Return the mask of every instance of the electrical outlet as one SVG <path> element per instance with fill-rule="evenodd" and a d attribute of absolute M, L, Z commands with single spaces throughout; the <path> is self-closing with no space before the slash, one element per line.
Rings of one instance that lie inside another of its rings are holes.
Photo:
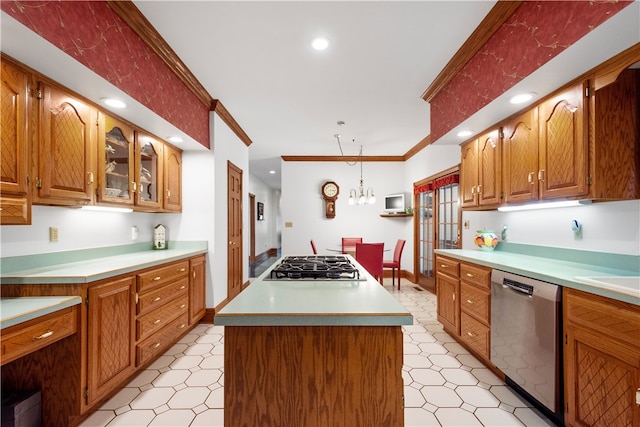
<path fill-rule="evenodd" d="M 131 239 L 135 241 L 136 240 L 138 239 L 138 227 L 136 226 L 132 226 L 131 231 Z"/>
<path fill-rule="evenodd" d="M 50 227 L 49 230 L 49 241 L 52 242 L 58 242 L 59 240 L 59 235 L 58 228 L 56 227 Z"/>

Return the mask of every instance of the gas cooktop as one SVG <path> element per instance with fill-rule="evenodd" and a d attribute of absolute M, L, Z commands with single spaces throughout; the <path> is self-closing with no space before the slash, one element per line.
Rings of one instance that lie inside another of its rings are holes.
<path fill-rule="evenodd" d="M 340 255 L 333 256 L 327 255 L 311 255 L 309 256 L 286 256 L 270 271 L 269 275 L 265 276 L 264 280 L 367 280 L 364 278 L 360 278 L 360 272 L 356 267 L 346 256 Z"/>

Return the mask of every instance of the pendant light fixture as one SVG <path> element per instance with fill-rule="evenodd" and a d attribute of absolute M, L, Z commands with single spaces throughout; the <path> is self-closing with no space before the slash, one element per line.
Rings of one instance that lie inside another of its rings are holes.
<path fill-rule="evenodd" d="M 348 201 L 349 205 L 353 205 L 374 204 L 376 200 L 372 187 L 369 187 L 365 193 L 364 189 L 363 172 L 362 150 L 362 146 L 361 144 L 359 153 L 360 167 L 360 178 L 358 190 L 351 188 L 349 194 L 349 199 Z M 344 157 L 340 139 L 341 135 L 336 133 L 334 136 L 337 140 L 342 157 Z M 357 165 L 358 161 L 351 162 L 344 160 L 350 166 Z"/>

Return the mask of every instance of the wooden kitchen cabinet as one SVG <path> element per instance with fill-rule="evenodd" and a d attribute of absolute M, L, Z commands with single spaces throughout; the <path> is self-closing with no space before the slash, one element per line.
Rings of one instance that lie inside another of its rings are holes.
<path fill-rule="evenodd" d="M 539 131 L 538 126 L 538 109 L 535 107 L 504 123 L 503 130 L 504 135 L 503 144 L 503 162 L 505 203 L 524 203 L 538 200 L 539 188 L 537 176 L 538 164 Z"/>
<path fill-rule="evenodd" d="M 40 81 L 38 87 L 39 108 L 37 164 L 35 182 L 34 203 L 53 205 L 85 205 L 93 202 L 93 191 L 95 187 L 96 169 L 95 150 L 97 138 L 97 110 L 65 90 L 49 82 Z"/>
<path fill-rule="evenodd" d="M 563 308 L 565 343 L 564 348 L 565 418 L 566 426 L 640 426 L 640 404 L 638 396 L 640 385 L 640 306 L 619 301 L 567 288 L 563 288 Z"/>
<path fill-rule="evenodd" d="M 138 210 L 147 210 L 155 212 L 162 212 L 163 204 L 163 154 L 165 144 L 148 134 L 141 131 L 136 131 L 135 136 L 135 175 L 136 189 L 134 199 L 135 205 Z"/>
<path fill-rule="evenodd" d="M 476 265 L 436 254 L 436 282 L 438 319 L 443 325 L 445 330 L 457 340 L 462 343 L 487 365 L 493 369 L 490 359 L 490 332 L 491 268 Z"/>
<path fill-rule="evenodd" d="M 491 269 L 477 265 L 460 262 L 460 297 L 459 301 L 460 307 L 460 338 L 470 349 L 483 358 L 485 363 L 489 363 L 490 355 L 490 316 L 491 284 Z"/>
<path fill-rule="evenodd" d="M 204 278 L 196 274 L 195 281 L 189 273 L 193 271 L 205 273 L 205 256 L 198 256 L 168 263 L 91 283 L 63 284 L 3 284 L 0 288 L 2 297 L 35 296 L 63 296 L 76 295 L 82 297 L 83 303 L 76 306 L 78 312 L 75 318 L 78 332 L 30 354 L 4 364 L 1 371 L 3 387 L 21 390 L 25 387 L 43 389 L 43 419 L 49 420 L 51 425 L 76 425 L 121 388 L 137 372 L 143 369 L 195 325 L 198 314 L 190 321 L 190 313 L 203 313 L 203 307 L 190 308 L 191 300 L 200 305 L 197 285 L 192 295 L 191 284 L 200 281 L 202 285 L 202 304 L 204 304 Z M 72 332 L 65 328 L 62 332 Z"/>
<path fill-rule="evenodd" d="M 588 128 L 587 124 L 588 110 L 588 105 L 585 101 L 589 82 L 585 81 L 574 85 L 544 101 L 538 106 L 539 130 L 539 168 L 537 172 L 540 199 L 552 199 L 581 196 L 588 194 Z"/>
<path fill-rule="evenodd" d="M 625 69 L 614 72 L 617 77 L 613 82 L 601 87 L 592 87 L 591 108 L 594 113 L 590 124 L 592 128 L 591 133 L 595 142 L 590 167 L 591 183 L 589 197 L 596 199 L 610 199 L 617 200 L 640 199 L 640 69 Z"/>
<path fill-rule="evenodd" d="M 86 402 L 89 406 L 107 395 L 132 375 L 135 370 L 134 335 L 135 291 L 135 276 L 129 276 L 109 281 L 89 287 L 87 295 L 88 300 L 87 357 L 87 377 Z"/>
<path fill-rule="evenodd" d="M 164 211 L 173 212 L 181 212 L 182 208 L 182 201 L 181 197 L 182 193 L 182 154 L 181 150 L 167 144 L 164 148 L 164 198 L 163 205 Z"/>
<path fill-rule="evenodd" d="M 31 225 L 31 196 L 29 184 L 29 160 L 31 156 L 30 143 L 28 136 L 30 127 L 29 116 L 30 101 L 29 92 L 29 79 L 27 73 L 3 56 L 1 61 L 0 80 L 0 98 L 1 106 L 0 127 L 2 131 L 0 166 L 0 225 Z"/>
<path fill-rule="evenodd" d="M 101 113 L 99 122 L 98 135 L 98 178 L 97 203 L 116 203 L 120 205 L 133 205 L 136 184 L 134 176 L 134 128 L 128 124 L 112 117 Z"/>
<path fill-rule="evenodd" d="M 478 138 L 468 142 L 462 146 L 460 194 L 463 208 L 486 208 L 499 206 L 502 202 L 502 142 L 499 130 L 494 130 L 483 135 Z"/>
<path fill-rule="evenodd" d="M 204 317 L 206 309 L 206 256 L 204 255 L 190 259 L 189 308 L 189 324 L 192 325 L 199 322 Z"/>
<path fill-rule="evenodd" d="M 460 291 L 459 276 L 459 261 L 436 254 L 436 278 L 437 310 L 438 320 L 442 323 L 446 331 L 455 336 L 460 336 L 460 312 L 459 295 Z"/>

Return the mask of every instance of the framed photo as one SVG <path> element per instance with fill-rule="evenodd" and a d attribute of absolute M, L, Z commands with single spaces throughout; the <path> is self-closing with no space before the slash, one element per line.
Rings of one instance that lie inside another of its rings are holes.
<path fill-rule="evenodd" d="M 257 220 L 260 221 L 264 220 L 264 204 L 261 202 L 257 202 Z"/>

